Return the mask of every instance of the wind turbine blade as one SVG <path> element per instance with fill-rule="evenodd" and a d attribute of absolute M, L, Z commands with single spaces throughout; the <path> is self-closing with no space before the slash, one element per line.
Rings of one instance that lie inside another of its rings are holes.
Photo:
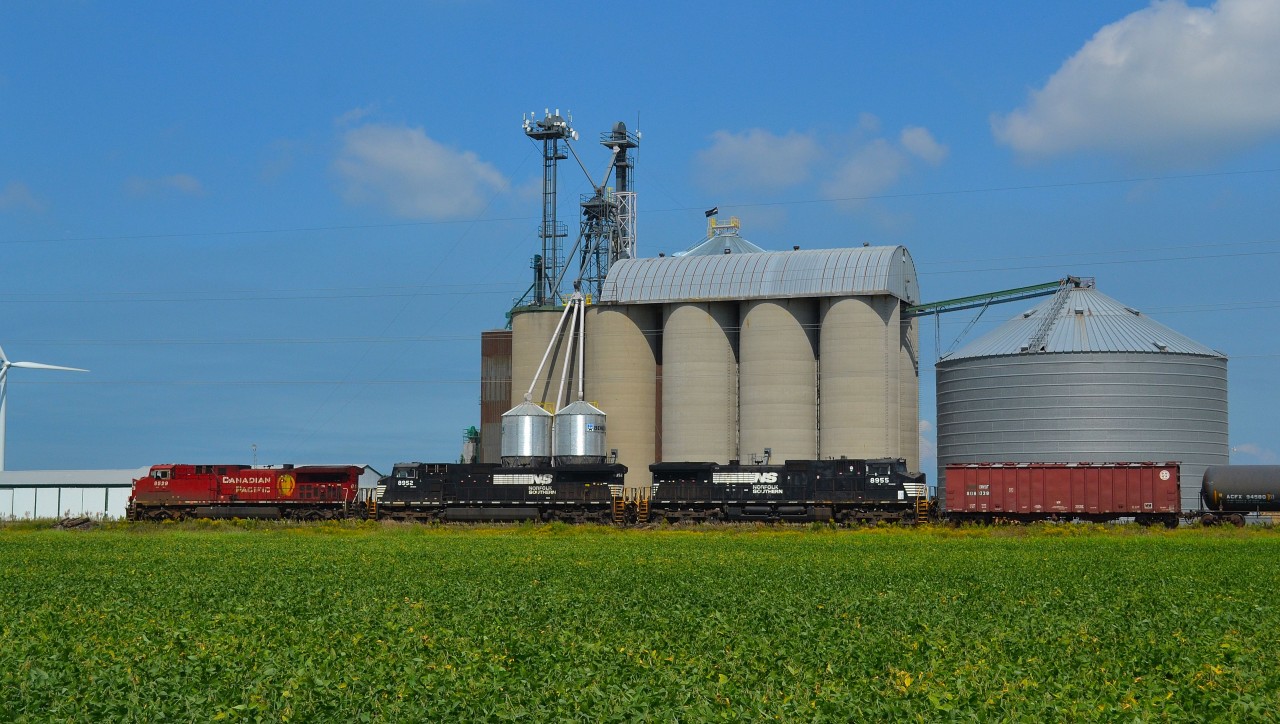
<path fill-rule="evenodd" d="M 55 370 L 88 372 L 89 370 L 79 368 L 51 365 L 41 363 L 29 362 L 14 362 L 9 366 L 16 368 Z"/>
<path fill-rule="evenodd" d="M 0 347 L 0 362 L 8 362 L 8 360 L 4 352 L 2 347 Z"/>

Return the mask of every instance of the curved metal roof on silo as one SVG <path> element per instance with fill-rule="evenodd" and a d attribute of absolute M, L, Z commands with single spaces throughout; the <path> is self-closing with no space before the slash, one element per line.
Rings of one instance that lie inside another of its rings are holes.
<path fill-rule="evenodd" d="M 944 358 L 942 362 L 970 358 L 1013 355 L 1033 356 L 1048 353 L 1115 352 L 1134 352 L 1199 355 L 1226 358 L 1222 354 L 1175 331 L 1091 287 L 1078 287 L 1070 290 L 1065 303 L 1058 307 L 1043 346 L 1038 349 L 1029 349 L 1028 345 L 1044 323 L 1046 314 L 1054 313 L 1057 301 L 1053 297 L 1006 322 L 992 331 Z"/>
<path fill-rule="evenodd" d="M 669 302 L 870 295 L 893 295 L 912 305 L 918 301 L 918 282 L 913 260 L 904 246 L 885 246 L 814 250 L 632 259 L 619 260 L 610 267 L 600 298 L 601 302 L 642 304 Z"/>

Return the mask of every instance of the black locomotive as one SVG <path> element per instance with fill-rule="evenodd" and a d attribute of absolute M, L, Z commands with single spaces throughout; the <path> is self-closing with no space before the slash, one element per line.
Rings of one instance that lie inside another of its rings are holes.
<path fill-rule="evenodd" d="M 928 512 L 927 488 L 924 474 L 909 474 L 904 460 L 890 458 L 865 460 L 845 459 L 813 460 L 788 460 L 782 465 L 724 465 L 706 462 L 669 462 L 650 465 L 654 477 L 647 506 L 649 521 L 738 521 L 866 523 L 879 521 L 916 522 L 924 519 Z"/>
<path fill-rule="evenodd" d="M 493 464 L 399 463 L 379 484 L 380 493 L 370 511 L 376 519 L 408 521 L 549 521 L 642 524 L 655 522 L 706 521 L 816 522 L 861 523 L 878 521 L 917 522 L 929 511 L 924 474 L 910 475 L 903 459 L 839 460 L 789 460 L 783 465 L 724 465 L 708 462 L 672 462 L 650 465 L 654 480 L 650 486 L 626 486 L 626 466 L 614 464 L 584 464 L 547 467 L 503 467 Z"/>
<path fill-rule="evenodd" d="M 627 467 L 617 464 L 581 464 L 550 467 L 502 467 L 495 464 L 411 463 L 396 463 L 391 474 L 379 481 L 381 491 L 371 513 L 379 519 L 410 521 L 515 521 L 614 522 L 615 500 L 622 501 Z"/>

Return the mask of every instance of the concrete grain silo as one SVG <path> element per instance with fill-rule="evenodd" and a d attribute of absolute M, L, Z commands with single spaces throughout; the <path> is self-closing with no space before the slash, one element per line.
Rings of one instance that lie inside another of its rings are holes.
<path fill-rule="evenodd" d="M 776 463 L 789 459 L 814 459 L 818 457 L 817 329 L 817 301 L 812 299 L 768 299 L 743 302 L 741 308 L 739 383 L 740 387 L 740 453 L 743 460 L 759 459 L 768 449 L 770 462 Z"/>
<path fill-rule="evenodd" d="M 522 403 L 563 315 L 563 308 L 544 307 L 514 310 L 512 314 L 511 373 L 511 407 Z M 567 341 L 562 331 L 553 348 L 532 391 L 531 401 L 554 411 L 564 366 Z"/>
<path fill-rule="evenodd" d="M 820 451 L 822 457 L 868 458 L 883 455 L 885 450 L 901 450 L 901 324 L 898 299 L 885 296 L 846 296 L 824 299 L 821 312 Z"/>
<path fill-rule="evenodd" d="M 902 321 L 899 348 L 899 390 L 898 401 L 900 413 L 900 429 L 899 446 L 902 451 L 901 456 L 916 465 L 912 470 L 918 470 L 920 457 L 919 402 L 919 355 L 918 318 L 913 317 Z"/>
<path fill-rule="evenodd" d="M 1228 464 L 1227 357 L 1186 337 L 1086 285 L 1069 289 L 1017 316 L 937 363 L 938 459 L 940 472 L 949 463 L 984 462 L 1182 462 L 1182 508 L 1197 509 L 1200 479 L 1206 466 Z"/>
<path fill-rule="evenodd" d="M 871 247 L 781 252 L 741 251 L 746 245 L 712 238 L 699 252 L 676 257 L 622 259 L 611 265 L 593 319 L 605 319 L 603 309 L 630 315 L 638 308 L 662 309 L 662 338 L 655 359 L 661 400 L 654 418 L 660 433 L 654 461 L 752 461 L 771 449 L 771 462 L 819 457 L 904 457 L 912 469 L 918 469 L 918 371 L 914 322 L 903 322 L 901 308 L 918 302 L 915 268 L 904 247 Z M 608 445 L 626 455 L 612 431 L 619 429 L 618 415 L 603 401 L 611 394 L 639 401 L 650 389 L 615 392 L 609 386 L 632 384 L 650 365 L 647 352 L 636 353 L 635 376 L 594 378 L 591 370 L 627 364 L 627 354 L 618 352 L 607 365 L 592 359 L 604 339 L 595 339 L 588 323 L 588 393 L 610 417 Z"/>
<path fill-rule="evenodd" d="M 647 480 L 649 464 L 658 459 L 656 446 L 657 420 L 657 363 L 659 358 L 661 335 L 661 307 L 654 305 L 591 305 L 586 312 L 586 325 L 585 396 L 608 415 L 606 441 L 607 450 L 618 450 L 618 462 L 629 467 L 629 480 Z"/>
<path fill-rule="evenodd" d="M 738 317 L 736 304 L 725 302 L 682 302 L 665 305 L 663 312 L 662 438 L 664 459 L 710 461 L 725 463 L 738 458 Z"/>

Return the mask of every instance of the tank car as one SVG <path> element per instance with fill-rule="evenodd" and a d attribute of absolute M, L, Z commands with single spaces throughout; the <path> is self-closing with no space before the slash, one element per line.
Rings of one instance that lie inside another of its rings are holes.
<path fill-rule="evenodd" d="M 377 519 L 409 521 L 521 521 L 614 522 L 614 500 L 621 500 L 627 467 L 617 464 L 584 464 L 538 467 L 503 467 L 493 464 L 465 464 L 408 462 L 395 464 L 391 474 L 379 481 L 381 492 L 370 514 Z"/>
<path fill-rule="evenodd" d="M 1207 511 L 1202 519 L 1206 523 L 1216 523 L 1221 517 L 1237 525 L 1244 525 L 1244 515 L 1250 513 L 1269 513 L 1280 512 L 1280 466 L 1272 465 L 1207 466 L 1202 478 L 1201 498 Z"/>
<path fill-rule="evenodd" d="M 983 463 L 952 463 L 946 466 L 946 488 L 945 517 L 952 522 L 1031 522 L 1047 520 L 1076 520 L 1102 522 L 1128 518 L 1144 524 L 1160 523 L 1176 528 L 1181 511 L 1178 482 L 1181 467 L 1178 462 L 1104 463 Z"/>
<path fill-rule="evenodd" d="M 908 473 L 904 459 L 787 460 L 783 465 L 725 465 L 709 462 L 663 462 L 649 466 L 654 477 L 647 503 L 649 522 L 707 521 L 818 522 L 856 523 L 881 521 L 912 522 L 922 518 L 928 507 L 925 475 Z"/>
<path fill-rule="evenodd" d="M 362 466 L 306 466 L 256 467 L 245 465 L 205 465 L 165 464 L 152 466 L 146 476 L 134 480 L 126 511 L 127 520 L 159 520 L 193 518 L 250 518 L 320 520 L 365 515 L 360 498 L 359 480 L 364 470 Z"/>

